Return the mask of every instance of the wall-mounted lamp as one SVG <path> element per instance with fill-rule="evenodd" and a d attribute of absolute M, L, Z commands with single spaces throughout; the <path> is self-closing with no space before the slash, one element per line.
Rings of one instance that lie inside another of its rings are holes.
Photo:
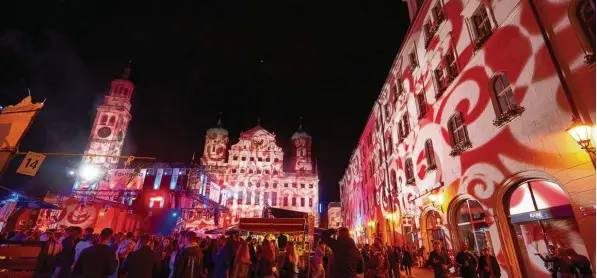
<path fill-rule="evenodd" d="M 442 208 L 443 202 L 443 196 L 434 194 L 429 194 L 428 197 L 433 206 L 441 211 L 443 211 L 443 206 Z"/>
<path fill-rule="evenodd" d="M 591 139 L 591 126 L 584 123 L 577 119 L 574 119 L 572 125 L 566 130 L 581 147 L 581 148 L 590 153 L 596 154 L 595 153 L 596 148 L 592 146 Z"/>

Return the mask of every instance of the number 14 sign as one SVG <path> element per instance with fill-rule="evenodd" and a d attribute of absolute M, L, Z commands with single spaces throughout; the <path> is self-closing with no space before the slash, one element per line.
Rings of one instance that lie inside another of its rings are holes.
<path fill-rule="evenodd" d="M 45 155 L 37 153 L 32 152 L 28 152 L 25 158 L 20 165 L 16 172 L 24 175 L 35 176 L 39 168 L 46 157 Z"/>

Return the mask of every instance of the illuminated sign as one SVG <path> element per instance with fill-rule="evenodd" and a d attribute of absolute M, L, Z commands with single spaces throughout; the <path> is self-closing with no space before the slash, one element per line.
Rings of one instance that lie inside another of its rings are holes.
<path fill-rule="evenodd" d="M 146 169 L 113 169 L 108 171 L 108 182 L 109 189 L 119 190 L 129 189 L 130 190 L 142 189 L 143 184 L 146 174 Z M 108 188 L 99 188 L 102 189 L 108 189 Z"/>

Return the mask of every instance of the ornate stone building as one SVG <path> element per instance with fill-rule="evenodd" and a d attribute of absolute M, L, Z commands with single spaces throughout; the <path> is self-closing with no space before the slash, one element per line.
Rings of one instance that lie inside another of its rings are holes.
<path fill-rule="evenodd" d="M 264 206 L 267 206 L 310 213 L 317 217 L 318 191 L 318 182 L 317 167 L 314 168 L 311 156 L 311 137 L 300 128 L 292 137 L 292 150 L 291 161 L 288 172 L 284 168 L 284 152 L 276 143 L 276 135 L 258 125 L 247 131 L 241 133 L 238 143 L 228 147 L 229 140 L 228 131 L 222 127 L 220 120 L 217 127 L 208 129 L 201 164 L 207 167 L 210 174 L 222 187 L 222 204 L 226 205 L 231 211 L 232 223 L 236 223 L 242 217 L 261 217 Z"/>

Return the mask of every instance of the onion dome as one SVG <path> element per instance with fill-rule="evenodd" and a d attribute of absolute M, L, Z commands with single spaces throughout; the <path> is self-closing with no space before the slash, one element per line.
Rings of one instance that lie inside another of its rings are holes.
<path fill-rule="evenodd" d="M 221 118 L 219 118 L 216 127 L 210 128 L 207 131 L 207 133 L 211 133 L 220 134 L 227 136 L 228 136 L 228 131 L 224 128 L 222 127 L 222 123 Z"/>
<path fill-rule="evenodd" d="M 291 139 L 302 138 L 311 138 L 311 136 L 305 132 L 302 128 L 302 119 L 301 117 L 301 122 L 297 131 L 292 135 Z"/>

